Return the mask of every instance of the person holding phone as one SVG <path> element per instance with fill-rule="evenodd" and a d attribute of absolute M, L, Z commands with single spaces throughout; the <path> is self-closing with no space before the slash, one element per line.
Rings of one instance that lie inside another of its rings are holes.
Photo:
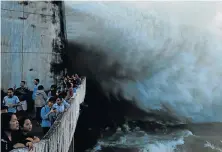
<path fill-rule="evenodd" d="M 53 105 L 55 101 L 55 99 L 56 98 L 52 97 L 48 100 L 47 106 L 46 104 L 43 108 L 42 106 L 41 112 L 41 116 L 42 120 L 41 126 L 43 130 L 43 133 L 46 134 L 52 125 L 52 119 L 51 121 L 52 115 L 56 114 L 56 109 L 52 108 Z"/>
<path fill-rule="evenodd" d="M 56 100 L 56 102 L 53 106 L 53 108 L 56 108 L 57 109 L 57 113 L 62 113 L 66 111 L 67 111 L 67 110 L 70 106 L 71 105 L 67 103 L 62 97 L 63 96 L 59 96 Z"/>

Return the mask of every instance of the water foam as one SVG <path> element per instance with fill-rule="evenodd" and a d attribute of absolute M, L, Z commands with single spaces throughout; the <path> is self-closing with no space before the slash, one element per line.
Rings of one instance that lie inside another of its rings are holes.
<path fill-rule="evenodd" d="M 182 121 L 181 117 L 188 119 L 192 122 L 208 122 L 217 121 L 222 122 L 222 101 L 221 103 L 222 95 L 222 62 L 221 58 L 222 52 L 222 37 L 220 33 L 220 12 L 222 7 L 222 3 L 196 2 L 179 3 L 131 2 L 127 3 L 111 2 L 87 2 L 76 4 L 67 2 L 67 7 L 71 12 L 67 18 L 67 33 L 69 41 L 72 41 L 85 47 L 86 52 L 95 51 L 93 52 L 106 54 L 107 60 L 97 60 L 97 62 L 89 62 L 87 66 L 92 67 L 91 71 L 100 81 L 104 91 L 111 93 L 117 94 L 121 91 L 123 96 L 128 99 L 136 101 L 137 106 L 146 111 L 154 113 L 164 112 Z M 117 66 L 115 75 L 129 78 L 130 79 L 120 80 L 114 76 L 109 79 L 98 73 L 108 73 L 110 69 Z"/>
<path fill-rule="evenodd" d="M 99 140 L 97 144 L 92 151 L 99 151 L 103 149 L 102 147 L 106 147 L 127 148 L 136 148 L 141 152 L 174 152 L 176 149 L 178 145 L 183 145 L 184 143 L 184 137 L 187 137 L 193 134 L 190 131 L 186 130 L 175 131 L 175 132 L 168 134 L 149 134 L 143 131 L 139 130 L 130 131 L 126 132 L 122 132 L 121 130 L 118 130 L 113 136 L 102 139 Z"/>
<path fill-rule="evenodd" d="M 204 147 L 208 147 L 219 152 L 222 152 L 222 149 L 220 147 L 216 147 L 216 146 L 207 141 L 204 145 Z"/>

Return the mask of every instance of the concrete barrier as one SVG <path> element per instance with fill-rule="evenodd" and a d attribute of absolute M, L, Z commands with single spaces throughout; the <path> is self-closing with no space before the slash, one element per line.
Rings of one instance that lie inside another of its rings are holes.
<path fill-rule="evenodd" d="M 36 152 L 68 152 L 74 135 L 75 130 L 79 115 L 80 111 L 80 104 L 84 101 L 86 90 L 86 78 L 83 78 L 81 86 L 77 90 L 77 92 L 75 96 L 71 99 L 71 105 L 67 112 L 64 113 L 58 116 L 56 120 L 53 125 L 48 132 L 39 143 L 34 144 L 34 149 L 31 151 Z M 28 148 L 22 148 L 18 149 L 15 149 L 10 152 L 28 152 Z"/>

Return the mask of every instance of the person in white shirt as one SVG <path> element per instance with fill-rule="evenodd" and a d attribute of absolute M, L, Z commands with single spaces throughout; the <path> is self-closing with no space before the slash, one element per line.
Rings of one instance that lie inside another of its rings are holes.
<path fill-rule="evenodd" d="M 27 113 L 26 114 L 27 110 L 27 102 L 24 97 L 24 95 L 20 95 L 22 96 L 19 96 L 20 103 L 18 104 L 20 104 L 17 108 L 17 117 L 20 118 L 20 115 L 21 117 L 26 115 Z"/>

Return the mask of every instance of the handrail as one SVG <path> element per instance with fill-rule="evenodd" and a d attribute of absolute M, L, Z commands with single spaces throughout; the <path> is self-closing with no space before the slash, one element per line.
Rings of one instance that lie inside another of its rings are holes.
<path fill-rule="evenodd" d="M 82 83 L 78 89 L 77 88 L 76 96 L 75 96 L 70 99 L 71 103 L 71 105 L 67 112 L 63 113 L 59 115 L 50 129 L 40 142 L 34 144 L 33 152 L 68 152 L 72 139 L 73 138 L 77 122 L 79 116 L 80 108 L 80 104 L 84 101 L 86 90 L 86 78 L 82 79 Z M 20 149 L 15 149 L 10 152 L 28 152 L 28 148 L 18 148 Z"/>

